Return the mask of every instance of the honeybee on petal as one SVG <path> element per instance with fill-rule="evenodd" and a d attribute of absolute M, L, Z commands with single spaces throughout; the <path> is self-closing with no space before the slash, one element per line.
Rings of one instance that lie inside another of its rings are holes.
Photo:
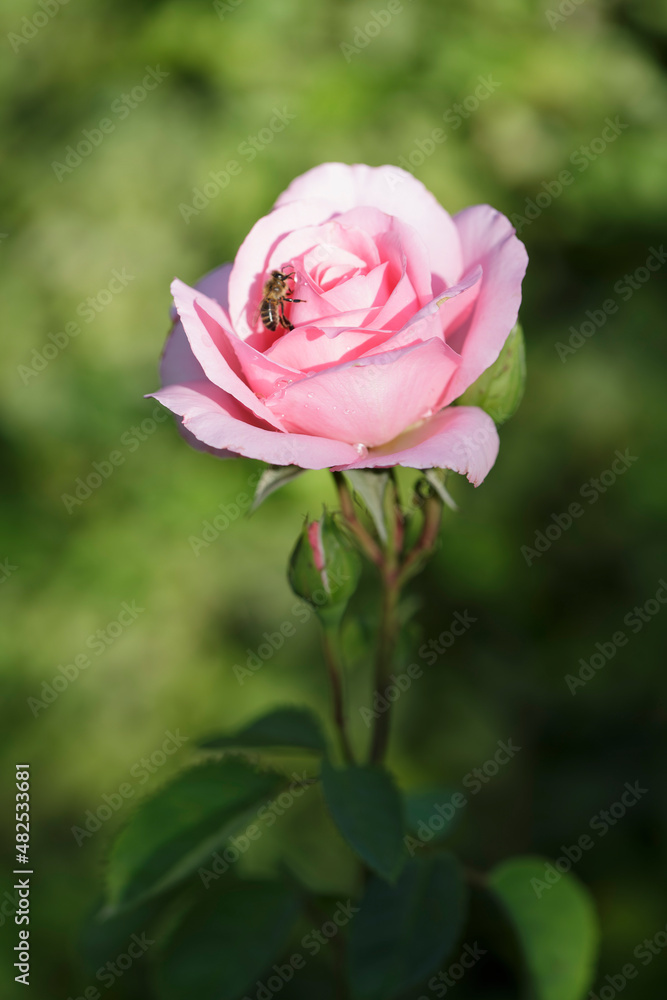
<path fill-rule="evenodd" d="M 277 270 L 273 270 L 269 279 L 264 283 L 262 300 L 259 307 L 259 314 L 264 325 L 268 329 L 274 331 L 279 326 L 286 330 L 293 330 L 294 326 L 285 315 L 284 306 L 286 302 L 301 302 L 306 300 L 293 298 L 288 283 L 294 276 L 296 272 L 286 273 Z"/>

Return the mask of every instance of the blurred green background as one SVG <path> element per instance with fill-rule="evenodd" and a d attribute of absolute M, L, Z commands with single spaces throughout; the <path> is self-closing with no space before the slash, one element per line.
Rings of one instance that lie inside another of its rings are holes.
<path fill-rule="evenodd" d="M 627 280 L 664 241 L 667 212 L 667 8 L 657 0 L 568 4 L 511 0 L 407 1 L 374 38 L 364 29 L 384 3 L 245 0 L 214 5 L 204 0 L 72 0 L 68 3 L 3 0 L 1 215 L 2 383 L 0 392 L 2 679 L 2 794 L 12 806 L 14 763 L 30 760 L 33 785 L 33 999 L 77 997 L 95 980 L 79 956 L 79 929 L 100 895 L 109 840 L 133 808 L 130 800 L 79 847 L 71 831 L 128 780 L 139 798 L 189 761 L 195 739 L 293 699 L 327 712 L 327 690 L 315 622 L 303 623 L 256 675 L 239 685 L 233 667 L 294 615 L 285 560 L 306 511 L 314 515 L 334 496 L 327 473 L 310 473 L 275 495 L 252 518 L 240 517 L 195 555 L 192 543 L 223 505 L 240 504 L 255 462 L 222 462 L 189 449 L 144 393 L 157 388 L 157 360 L 167 328 L 171 278 L 190 282 L 233 255 L 247 232 L 294 176 L 323 161 L 415 164 L 414 172 L 450 212 L 483 201 L 518 219 L 541 191 L 538 216 L 520 228 L 530 256 L 522 313 L 530 374 L 523 406 L 502 432 L 498 463 L 481 489 L 451 484 L 462 512 L 446 515 L 440 552 L 411 590 L 421 604 L 406 663 L 464 609 L 478 620 L 399 702 L 390 762 L 404 787 L 441 782 L 456 786 L 510 737 L 523 750 L 471 803 L 457 837 L 457 851 L 477 869 L 521 852 L 558 856 L 637 779 L 649 791 L 574 867 L 594 895 L 604 936 L 596 988 L 633 958 L 634 947 L 665 928 L 665 646 L 667 611 L 663 607 L 634 634 L 623 618 L 654 596 L 667 572 L 665 435 L 665 272 L 639 272 L 629 295 Z M 2 821 L 2 995 L 13 995 L 12 824 L 8 808 Z M 293 816 L 279 834 L 318 856 L 324 887 L 344 884 L 346 862 L 338 848 Z M 620 628 L 630 640 L 574 695 L 564 681 Z M 232 158 L 242 161 L 243 171 L 186 222 L 180 207 Z M 521 550 L 576 500 L 585 512 L 529 566 Z M 47 707 L 30 708 L 63 666 L 87 651 L 92 664 Z M 98 654 L 86 642 L 133 600 L 144 611 Z M 579 492 L 611 466 L 617 449 L 638 459 L 592 503 Z M 667 974 L 664 954 L 628 985 L 627 997 L 654 999 Z M 116 450 L 124 459 L 80 505 L 62 500 Z M 562 361 L 558 348 L 611 298 L 619 309 Z M 268 125 L 276 107 L 296 117 L 250 160 L 238 147 Z M 106 117 L 114 126 L 78 165 L 54 169 Z M 145 779 L 140 765 L 177 729 L 188 741 Z M 141 85 L 149 66 L 168 74 L 158 86 L 121 113 L 122 95 Z M 491 75 L 494 91 L 456 122 L 456 109 Z M 144 983 L 127 976 L 102 995 L 148 997 Z M 362 655 L 350 681 L 358 699 L 368 698 Z M 428 156 L 414 155 L 438 127 L 447 135 Z M 606 118 L 628 126 L 601 150 Z M 106 292 L 114 270 L 133 276 L 115 295 Z M 574 176 L 558 198 L 554 182 L 565 168 Z M 367 730 L 357 717 L 355 738 L 361 746 Z"/>

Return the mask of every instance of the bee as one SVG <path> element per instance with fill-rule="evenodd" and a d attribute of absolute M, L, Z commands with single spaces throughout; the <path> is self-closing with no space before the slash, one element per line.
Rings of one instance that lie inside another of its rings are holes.
<path fill-rule="evenodd" d="M 262 301 L 258 310 L 264 325 L 267 329 L 274 331 L 278 325 L 287 330 L 293 330 L 294 326 L 285 315 L 284 306 L 285 302 L 301 302 L 306 300 L 292 298 L 287 282 L 294 277 L 295 272 L 286 273 L 276 270 L 272 270 L 270 279 L 264 284 Z"/>

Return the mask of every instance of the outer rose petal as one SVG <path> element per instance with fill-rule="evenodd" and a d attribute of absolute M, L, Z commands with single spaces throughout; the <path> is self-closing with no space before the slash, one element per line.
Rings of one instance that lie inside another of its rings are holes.
<path fill-rule="evenodd" d="M 163 386 L 181 382 L 194 382 L 206 379 L 201 366 L 194 355 L 175 307 L 173 307 L 174 324 L 165 344 L 160 361 L 160 380 Z M 220 304 L 223 308 L 227 308 L 227 295 L 228 277 L 232 267 L 231 263 L 227 263 L 205 275 L 197 284 L 196 288 Z M 183 426 L 182 420 L 177 421 L 179 430 L 190 446 L 202 451 L 206 451 L 223 458 L 235 457 L 234 453 L 225 451 L 217 451 L 200 442 L 188 431 Z"/>
<path fill-rule="evenodd" d="M 454 406 L 441 411 L 420 427 L 405 433 L 389 444 L 369 450 L 368 455 L 343 468 L 380 468 L 398 465 L 413 468 L 446 468 L 465 475 L 476 486 L 482 482 L 495 462 L 499 446 L 498 434 L 493 419 L 478 407 Z"/>
<path fill-rule="evenodd" d="M 335 367 L 328 368 L 291 384 L 267 400 L 267 404 L 291 430 L 373 447 L 392 440 L 406 428 L 427 416 L 436 408 L 456 367 L 451 352 L 441 340 L 431 339 L 394 351 L 354 360 Z"/>
<path fill-rule="evenodd" d="M 252 332 L 247 315 L 250 303 L 259 303 L 263 286 L 268 271 L 283 264 L 282 260 L 274 259 L 276 247 L 284 241 L 289 242 L 289 258 L 312 248 L 312 242 L 306 246 L 299 232 L 324 222 L 337 212 L 336 206 L 320 198 L 320 200 L 311 200 L 279 210 L 275 209 L 256 223 L 241 245 L 237 253 L 229 280 L 229 311 L 236 333 L 245 340 Z"/>
<path fill-rule="evenodd" d="M 314 168 L 294 180 L 276 202 L 274 210 L 305 199 L 326 199 L 335 204 L 337 212 L 343 212 L 357 206 L 373 206 L 408 223 L 417 231 L 428 248 L 432 273 L 442 279 L 441 285 L 434 281 L 433 293 L 437 294 L 448 284 L 454 284 L 462 274 L 463 260 L 458 234 L 450 216 L 423 184 L 406 171 L 394 166 L 371 167 L 361 164 L 328 163 Z"/>
<path fill-rule="evenodd" d="M 232 344 L 234 337 L 227 329 L 228 317 L 219 304 L 176 279 L 172 284 L 172 291 L 176 305 L 193 353 L 199 362 L 206 376 L 215 385 L 231 395 L 257 417 L 276 427 L 280 424 L 248 385 Z M 274 363 L 273 368 L 277 370 L 277 376 L 294 374 L 281 370 Z"/>
<path fill-rule="evenodd" d="M 351 462 L 360 456 L 359 450 L 348 444 L 314 436 L 276 431 L 253 424 L 251 415 L 230 396 L 209 382 L 205 381 L 186 385 L 171 385 L 150 395 L 182 418 L 185 429 L 210 450 L 228 457 L 231 452 L 235 455 L 259 459 L 277 465 L 296 465 L 305 469 L 320 469 Z"/>
<path fill-rule="evenodd" d="M 174 324 L 165 344 L 160 362 L 160 376 L 163 386 L 181 382 L 197 381 L 204 378 L 203 369 L 193 354 L 176 308 L 173 307 L 172 316 Z M 230 262 L 210 272 L 201 279 L 194 288 L 220 304 L 225 311 L 228 305 L 227 294 L 228 281 L 232 266 Z"/>
<path fill-rule="evenodd" d="M 480 265 L 483 271 L 482 280 L 470 313 L 466 313 L 459 328 L 446 330 L 446 341 L 461 354 L 462 364 L 449 387 L 445 403 L 455 399 L 496 360 L 505 341 L 516 321 L 521 300 L 521 283 L 527 267 L 527 253 L 508 219 L 488 205 L 478 205 L 464 210 L 455 216 L 454 220 L 460 234 L 466 271 Z"/>

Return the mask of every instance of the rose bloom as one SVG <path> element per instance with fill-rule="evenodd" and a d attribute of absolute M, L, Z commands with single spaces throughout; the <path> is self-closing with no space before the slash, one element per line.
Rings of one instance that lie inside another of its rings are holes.
<path fill-rule="evenodd" d="M 507 218 L 486 204 L 470 207 L 451 217 L 419 181 L 397 167 L 328 163 L 294 180 L 268 215 L 256 222 L 233 261 L 208 274 L 195 288 L 174 280 L 175 322 L 161 361 L 162 389 L 153 395 L 181 418 L 183 432 L 193 445 L 224 457 L 245 456 L 277 465 L 294 465 L 304 468 L 445 467 L 466 475 L 477 486 L 495 462 L 499 442 L 493 419 L 478 407 L 451 405 L 496 359 L 517 318 L 528 255 Z M 294 276 L 285 281 L 284 296 L 302 301 L 275 303 L 276 329 L 265 327 L 264 287 L 274 270 Z"/>

